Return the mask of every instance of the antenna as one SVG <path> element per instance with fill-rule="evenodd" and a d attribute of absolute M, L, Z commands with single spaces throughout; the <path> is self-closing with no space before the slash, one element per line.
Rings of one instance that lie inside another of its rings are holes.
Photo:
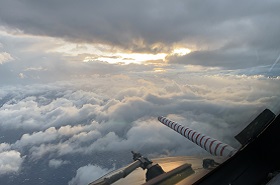
<path fill-rule="evenodd" d="M 157 118 L 160 122 L 172 129 L 186 138 L 202 148 L 211 154 L 217 156 L 231 157 L 233 155 L 237 152 L 237 150 L 230 146 L 218 140 L 205 135 L 198 132 L 187 127 L 185 127 L 178 123 L 170 120 L 164 117 L 161 116 Z"/>

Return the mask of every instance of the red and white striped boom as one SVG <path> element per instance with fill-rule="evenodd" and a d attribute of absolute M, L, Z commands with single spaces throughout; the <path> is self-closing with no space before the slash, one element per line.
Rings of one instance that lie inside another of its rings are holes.
<path fill-rule="evenodd" d="M 162 117 L 158 117 L 158 120 L 165 125 L 169 127 L 180 134 L 207 151 L 211 154 L 217 156 L 231 157 L 237 150 L 226 144 L 225 144 L 218 140 L 209 137 L 187 127 L 185 127 L 173 121 L 167 119 L 167 118 L 160 116 Z"/>

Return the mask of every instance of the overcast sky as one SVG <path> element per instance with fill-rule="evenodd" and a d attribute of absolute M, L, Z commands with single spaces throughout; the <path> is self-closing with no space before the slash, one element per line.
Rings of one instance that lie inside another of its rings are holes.
<path fill-rule="evenodd" d="M 26 184 L 51 184 L 59 182 L 63 184 L 82 184 L 92 180 L 112 169 L 129 163 L 130 150 L 138 150 L 151 157 L 182 155 L 203 155 L 207 153 L 157 121 L 157 116 L 165 116 L 192 128 L 238 148 L 239 144 L 232 138 L 265 107 L 276 113 L 280 112 L 279 96 L 280 88 L 280 2 L 276 0 L 260 1 L 253 0 L 243 1 L 239 0 L 231 1 L 218 0 L 210 1 L 184 0 L 180 1 L 152 0 L 134 1 L 128 0 L 114 1 L 100 0 L 96 1 L 54 0 L 43 1 L 21 0 L 0 0 L 0 181 L 9 184 L 21 183 Z M 87 177 L 92 171 L 92 179 Z"/>
<path fill-rule="evenodd" d="M 236 69 L 251 68 L 261 66 L 271 67 L 279 56 L 280 32 L 279 11 L 280 5 L 279 1 L 223 1 L 219 0 L 207 2 L 191 1 L 178 1 L 174 2 L 166 1 L 84 1 L 77 4 L 75 0 L 61 1 L 50 0 L 46 1 L 1 1 L 0 14 L 0 47 L 1 83 L 11 83 L 27 77 L 30 81 L 38 79 L 46 80 L 51 76 L 51 80 L 68 76 L 92 73 L 114 72 L 115 68 L 108 70 L 104 63 L 98 65 L 98 61 L 113 63 L 146 63 L 158 65 L 176 64 L 187 65 L 191 64 L 212 67 L 219 67 L 227 69 Z M 83 62 L 94 62 L 94 64 L 84 64 Z M 280 67 L 274 65 L 274 70 Z"/>

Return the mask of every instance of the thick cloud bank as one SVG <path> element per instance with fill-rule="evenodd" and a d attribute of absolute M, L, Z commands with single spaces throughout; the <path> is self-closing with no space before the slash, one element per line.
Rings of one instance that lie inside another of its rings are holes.
<path fill-rule="evenodd" d="M 276 1 L 225 1 L 216 0 L 212 2 L 177 1 L 173 2 L 167 1 L 130 1 L 124 0 L 116 2 L 102 1 L 88 1 L 77 4 L 74 0 L 68 1 L 28 2 L 17 1 L 2 1 L 0 9 L 1 23 L 22 30 L 26 33 L 37 35 L 47 35 L 53 37 L 64 38 L 78 42 L 95 42 L 108 43 L 137 51 L 149 50 L 157 52 L 171 44 L 184 41 L 190 46 L 218 48 L 235 48 L 239 45 L 260 50 L 268 50 L 275 46 L 279 47 L 279 38 L 275 37 L 279 31 L 279 25 L 276 21 L 279 16 L 279 11 L 280 3 Z M 234 50 L 225 50 L 231 53 L 238 52 L 246 58 L 246 52 Z M 9 10 L 17 8 L 16 13 Z M 160 43 L 167 44 L 162 46 Z M 250 53 L 248 56 L 254 56 Z"/>
<path fill-rule="evenodd" d="M 41 2 L 21 1 L 17 0 L 7 1 L 2 0 L 0 10 L 0 63 L 3 67 L 0 74 L 7 77 L 4 82 L 13 82 L 12 76 L 21 79 L 29 78 L 35 80 L 46 76 L 53 80 L 59 77 L 77 74 L 81 71 L 87 73 L 94 70 L 98 74 L 102 71 L 115 71 L 115 68 L 109 70 L 101 66 L 92 67 L 88 64 L 75 65 L 74 61 L 104 61 L 104 58 L 118 59 L 122 53 L 132 53 L 167 54 L 166 58 L 161 58 L 156 62 L 164 64 L 164 60 L 170 63 L 175 63 L 185 65 L 189 64 L 216 67 L 222 67 L 228 69 L 241 69 L 259 66 L 272 66 L 279 56 L 280 34 L 279 16 L 280 2 L 271 0 L 267 1 L 256 1 L 252 0 L 244 1 L 233 1 L 195 2 L 190 0 L 164 1 L 132 1 L 122 0 L 117 2 L 101 1 L 88 1 L 81 3 L 71 0 Z M 188 48 L 192 52 L 188 55 L 172 55 L 172 51 L 177 48 Z M 15 67 L 10 61 L 17 62 Z M 68 64 L 65 68 L 64 58 Z M 129 60 L 129 56 L 122 59 Z M 53 75 L 48 75 L 51 70 Z M 24 60 L 24 64 L 19 62 Z"/>
<path fill-rule="evenodd" d="M 17 178 L 27 178 L 29 171 L 38 171 L 37 176 L 46 175 L 37 181 L 41 183 L 43 179 L 54 179 L 58 182 L 83 183 L 90 181 L 87 175 L 96 169 L 97 176 L 106 171 L 101 169 L 117 168 L 132 162 L 130 151 L 134 150 L 140 152 L 149 157 L 171 156 L 178 155 L 209 155 L 205 151 L 162 124 L 157 120 L 157 116 L 165 116 L 184 125 L 238 148 L 239 144 L 232 137 L 243 128 L 259 113 L 267 107 L 278 114 L 280 109 L 279 86 L 279 78 L 271 78 L 260 75 L 239 75 L 234 72 L 212 74 L 210 70 L 207 75 L 194 70 L 187 73 L 177 73 L 167 72 L 143 75 L 139 73 L 124 75 L 114 75 L 100 76 L 68 82 L 58 82 L 50 84 L 18 86 L 5 86 L 0 90 L 1 98 L 0 116 L 1 138 L 1 171 L 1 175 L 25 169 L 22 174 L 14 179 L 16 183 Z M 57 177 L 52 176 L 51 169 L 56 171 Z M 72 172 L 65 173 L 68 169 Z"/>

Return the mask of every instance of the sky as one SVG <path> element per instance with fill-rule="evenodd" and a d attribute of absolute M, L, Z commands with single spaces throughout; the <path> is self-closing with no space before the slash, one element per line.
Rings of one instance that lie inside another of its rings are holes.
<path fill-rule="evenodd" d="M 80 185 L 89 183 L 109 171 L 123 166 L 132 162 L 131 149 L 151 158 L 186 155 L 203 156 L 209 154 L 156 120 L 158 116 L 163 116 L 238 148 L 240 144 L 233 138 L 262 111 L 267 107 L 276 114 L 280 114 L 280 35 L 280 2 L 275 0 L 261 1 L 257 0 L 239 1 L 215 0 L 211 1 L 181 0 L 170 1 L 146 0 L 141 1 L 127 0 L 111 1 L 105 0 L 89 1 L 59 0 L 38 1 L 26 0 L 0 0 L 0 181 L 6 184 L 57 184 Z"/>

